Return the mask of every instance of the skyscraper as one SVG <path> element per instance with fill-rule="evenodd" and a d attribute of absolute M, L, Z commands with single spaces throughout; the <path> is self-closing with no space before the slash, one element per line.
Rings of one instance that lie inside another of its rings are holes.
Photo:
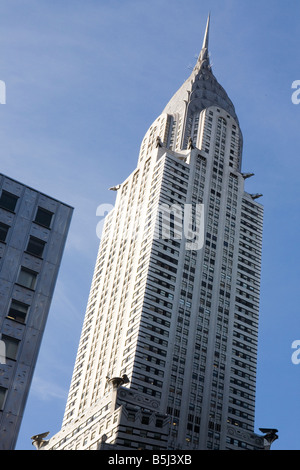
<path fill-rule="evenodd" d="M 209 24 L 208 18 L 202 49 L 193 71 L 146 133 L 141 145 L 137 167 L 125 181 L 114 188 L 117 192 L 115 207 L 106 217 L 68 398 L 61 430 L 47 442 L 35 438 L 36 446 L 46 449 L 263 449 L 263 438 L 254 432 L 257 347 L 262 239 L 263 207 L 256 201 L 260 195 L 245 192 L 245 180 L 253 174 L 242 172 L 242 134 L 233 104 L 213 74 L 208 52 Z"/>
<path fill-rule="evenodd" d="M 25 406 L 50 306 L 72 214 L 73 208 L 6 176 L 0 174 L 0 369 L 0 450 L 10 450 L 14 449 L 22 419 Z"/>

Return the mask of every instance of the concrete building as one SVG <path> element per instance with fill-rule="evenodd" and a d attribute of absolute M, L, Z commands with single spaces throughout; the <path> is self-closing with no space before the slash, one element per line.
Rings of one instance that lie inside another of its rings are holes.
<path fill-rule="evenodd" d="M 12 450 L 15 446 L 45 326 L 59 268 L 73 210 L 70 206 L 64 204 L 6 176 L 0 174 L 0 450 Z"/>
<path fill-rule="evenodd" d="M 61 430 L 46 442 L 40 435 L 34 438 L 35 446 L 44 449 L 150 449 L 180 449 L 184 450 L 219 449 L 264 449 L 264 438 L 254 432 L 257 349 L 262 241 L 263 207 L 257 200 L 260 195 L 247 194 L 244 181 L 253 174 L 242 172 L 242 133 L 233 104 L 213 74 L 208 53 L 209 20 L 202 49 L 193 71 L 146 133 L 141 145 L 137 168 L 124 182 L 114 188 L 117 192 L 115 207 L 106 218 Z"/>

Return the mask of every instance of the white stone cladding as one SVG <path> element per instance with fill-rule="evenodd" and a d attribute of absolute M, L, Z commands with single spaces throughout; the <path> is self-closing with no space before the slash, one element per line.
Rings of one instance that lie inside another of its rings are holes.
<path fill-rule="evenodd" d="M 66 448 L 60 442 L 66 433 L 71 433 L 81 423 L 86 423 L 91 410 L 99 410 L 107 399 L 112 403 L 94 441 L 87 440 L 83 448 L 104 449 L 103 436 L 109 449 L 197 449 L 262 448 L 262 439 L 254 433 L 256 368 L 263 208 L 256 200 L 257 196 L 245 193 L 245 174 L 241 173 L 243 138 L 233 104 L 212 73 L 207 51 L 208 33 L 207 27 L 202 51 L 191 75 L 174 96 L 147 132 L 141 146 L 137 169 L 119 186 L 115 207 L 107 217 L 100 246 L 66 409 L 62 429 L 44 448 Z M 202 205 L 201 220 L 204 236 L 203 244 L 193 248 L 188 237 L 195 233 L 196 207 Z M 193 217 L 189 222 L 189 232 L 184 232 L 182 216 L 187 206 L 193 208 Z M 116 414 L 115 426 L 108 434 L 103 431 L 107 423 L 111 423 Z M 163 207 L 172 208 L 167 219 L 160 219 Z M 163 228 L 170 231 L 169 238 L 160 236 Z M 123 437 L 126 427 L 130 438 Z M 141 418 L 148 413 L 151 419 Z"/>

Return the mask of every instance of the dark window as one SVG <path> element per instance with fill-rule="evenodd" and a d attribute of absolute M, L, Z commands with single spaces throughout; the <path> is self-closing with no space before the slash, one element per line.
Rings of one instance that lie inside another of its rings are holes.
<path fill-rule="evenodd" d="M 0 222 L 0 240 L 1 242 L 5 242 L 9 228 L 9 226 L 5 224 Z"/>
<path fill-rule="evenodd" d="M 53 213 L 47 210 L 40 207 L 39 207 L 36 214 L 35 221 L 35 222 L 48 228 L 50 228 Z"/>
<path fill-rule="evenodd" d="M 20 273 L 19 272 L 18 284 L 19 284 L 30 289 L 34 289 L 36 284 L 37 273 L 35 272 L 22 267 Z"/>
<path fill-rule="evenodd" d="M 25 321 L 29 306 L 21 302 L 15 301 L 17 300 L 12 300 L 8 315 L 8 318 L 24 323 L 25 323 Z"/>
<path fill-rule="evenodd" d="M 0 207 L 7 209 L 11 211 L 14 211 L 15 209 L 18 198 L 19 197 L 11 193 L 7 192 L 3 190 L 0 199 Z"/>
<path fill-rule="evenodd" d="M 2 340 L 5 344 L 5 351 L 6 357 L 7 359 L 16 360 L 18 347 L 20 341 L 12 337 L 4 335 L 2 335 Z"/>
<path fill-rule="evenodd" d="M 149 416 L 142 416 L 141 423 L 143 424 L 147 424 L 145 425 L 149 424 Z"/>
<path fill-rule="evenodd" d="M 131 447 L 131 443 L 132 444 L 130 440 L 128 440 L 124 439 L 124 441 L 123 445 L 127 447 Z"/>
<path fill-rule="evenodd" d="M 36 256 L 41 257 L 42 257 L 45 245 L 45 242 L 37 238 L 30 236 L 30 237 L 26 251 Z"/>

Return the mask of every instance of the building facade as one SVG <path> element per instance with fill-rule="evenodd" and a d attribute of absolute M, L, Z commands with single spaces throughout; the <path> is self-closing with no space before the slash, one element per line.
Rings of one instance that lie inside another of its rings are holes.
<path fill-rule="evenodd" d="M 73 210 L 70 206 L 64 204 L 6 176 L 0 174 L 0 342 L 0 450 L 13 450 L 15 446 L 45 326 L 66 239 Z"/>
<path fill-rule="evenodd" d="M 201 450 L 206 449 L 263 449 L 263 437 L 254 433 L 257 348 L 262 240 L 263 208 L 257 201 L 259 195 L 247 194 L 244 181 L 252 174 L 242 172 L 242 154 L 243 138 L 233 104 L 213 74 L 208 53 L 209 19 L 202 49 L 193 71 L 146 133 L 141 145 L 137 168 L 123 183 L 114 188 L 117 192 L 115 208 L 106 217 L 68 398 L 61 430 L 48 441 L 35 440 L 37 447 L 45 449 L 161 449 Z"/>

